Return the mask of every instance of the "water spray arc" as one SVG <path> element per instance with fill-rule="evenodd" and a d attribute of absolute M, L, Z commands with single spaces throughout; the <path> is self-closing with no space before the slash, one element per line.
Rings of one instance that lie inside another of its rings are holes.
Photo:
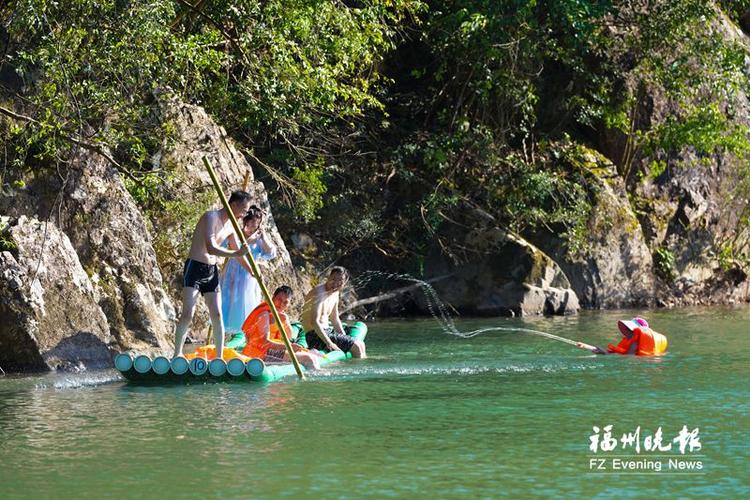
<path fill-rule="evenodd" d="M 352 285 L 355 289 L 363 286 L 376 278 L 382 278 L 409 282 L 415 284 L 424 294 L 428 310 L 442 328 L 444 333 L 463 338 L 471 338 L 486 333 L 497 331 L 505 331 L 527 333 L 554 340 L 598 354 L 607 354 L 601 348 L 582 342 L 573 340 L 546 332 L 531 329 L 516 327 L 505 327 L 497 326 L 483 328 L 468 332 L 462 332 L 457 329 L 445 303 L 440 299 L 436 291 L 428 282 L 413 277 L 407 274 L 386 273 L 378 271 L 366 271 L 353 280 Z"/>

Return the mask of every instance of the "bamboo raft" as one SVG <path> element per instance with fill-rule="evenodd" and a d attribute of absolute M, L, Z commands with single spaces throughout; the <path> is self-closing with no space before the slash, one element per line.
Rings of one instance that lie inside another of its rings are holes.
<path fill-rule="evenodd" d="M 257 357 L 244 363 L 239 359 L 231 359 L 228 363 L 220 359 L 207 360 L 201 357 L 190 360 L 180 357 L 171 360 L 163 356 L 159 356 L 153 359 L 147 355 L 134 355 L 130 353 L 120 353 L 114 359 L 114 366 L 130 384 L 141 385 L 198 384 L 220 382 L 255 382 L 270 383 L 296 374 L 293 363 L 268 364 Z M 357 322 L 345 328 L 346 333 L 356 340 L 364 340 L 367 334 L 367 325 L 362 322 Z M 351 358 L 351 354 L 340 351 L 334 351 L 325 354 L 324 358 L 320 360 L 321 367 Z"/>

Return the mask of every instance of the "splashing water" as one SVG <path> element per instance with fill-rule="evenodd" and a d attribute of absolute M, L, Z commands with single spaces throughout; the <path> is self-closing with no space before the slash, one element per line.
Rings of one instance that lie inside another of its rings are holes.
<path fill-rule="evenodd" d="M 52 379 L 43 381 L 35 385 L 35 389 L 53 389 L 60 390 L 84 388 L 102 385 L 124 380 L 120 375 L 109 372 L 94 372 L 94 373 L 62 375 L 55 375 Z"/>
<path fill-rule="evenodd" d="M 428 310 L 441 327 L 443 333 L 463 338 L 471 338 L 486 333 L 497 331 L 506 331 L 527 333 L 559 341 L 579 348 L 581 343 L 549 333 L 536 330 L 516 327 L 506 327 L 496 326 L 483 328 L 467 332 L 462 332 L 457 329 L 445 303 L 440 298 L 434 288 L 427 282 L 406 274 L 389 273 L 378 271 L 366 271 L 353 280 L 351 285 L 355 290 L 364 286 L 377 278 L 389 280 L 396 280 L 409 282 L 415 284 L 423 292 Z"/>
<path fill-rule="evenodd" d="M 408 274 L 389 273 L 378 271 L 366 271 L 352 281 L 352 286 L 355 290 L 365 286 L 375 279 L 381 279 L 397 281 L 404 281 L 416 285 L 423 293 L 425 297 L 428 310 L 433 318 L 437 321 L 445 333 L 453 335 L 462 336 L 456 327 L 446 305 L 439 297 L 434 288 L 427 282 L 414 277 Z"/>

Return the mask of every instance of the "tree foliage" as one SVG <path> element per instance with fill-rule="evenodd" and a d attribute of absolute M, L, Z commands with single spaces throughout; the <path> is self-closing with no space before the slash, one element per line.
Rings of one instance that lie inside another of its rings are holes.
<path fill-rule="evenodd" d="M 46 0 L 17 0 L 1 7 L 8 38 L 3 63 L 17 74 L 16 89 L 8 93 L 33 120 L 13 129 L 11 138 L 16 148 L 15 163 L 19 167 L 41 160 L 56 156 L 70 145 L 64 136 L 75 136 L 113 151 L 117 160 L 130 172 L 148 171 L 147 156 L 157 148 L 164 135 L 156 96 L 165 92 L 188 102 L 203 105 L 228 129 L 247 144 L 280 144 L 298 156 L 321 141 L 331 140 L 336 124 L 362 116 L 365 110 L 381 106 L 372 91 L 381 81 L 375 68 L 385 51 L 394 45 L 395 27 L 402 17 L 417 11 L 422 4 L 414 0 L 370 0 L 350 6 L 334 0 L 201 1 L 193 5 L 183 0 L 72 0 L 65 2 Z"/>
<path fill-rule="evenodd" d="M 413 62 L 408 78 L 403 78 L 404 68 L 398 68 L 404 83 L 391 101 L 390 113 L 400 116 L 416 113 L 390 158 L 402 184 L 396 202 L 415 207 L 407 222 L 423 219 L 423 235 L 433 238 L 438 225 L 455 214 L 460 200 L 468 200 L 496 217 L 498 223 L 523 233 L 547 226 L 552 232 L 567 234 L 572 248 L 582 220 L 588 216 L 587 202 L 593 201 L 590 185 L 564 161 L 567 140 L 590 145 L 607 155 L 630 186 L 649 173 L 648 165 L 670 165 L 682 158 L 685 150 L 703 158 L 725 153 L 747 155 L 747 124 L 737 118 L 735 108 L 747 85 L 745 50 L 732 34 L 715 4 L 696 0 L 683 1 L 449 0 L 432 2 L 420 33 L 421 39 L 403 49 L 420 55 L 401 55 L 401 61 Z M 419 254 L 419 245 L 410 250 Z"/>

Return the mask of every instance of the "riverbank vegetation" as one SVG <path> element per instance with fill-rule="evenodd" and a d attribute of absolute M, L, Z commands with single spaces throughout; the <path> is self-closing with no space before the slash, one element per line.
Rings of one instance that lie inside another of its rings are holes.
<path fill-rule="evenodd" d="M 22 189 L 24 177 L 63 171 L 76 148 L 99 151 L 122 173 L 132 194 L 144 208 L 169 206 L 162 189 L 171 177 L 154 154 L 169 140 L 172 126 L 161 114 L 160 102 L 167 96 L 205 107 L 239 144 L 275 198 L 274 211 L 282 232 L 310 233 L 318 244 L 320 263 L 341 259 L 419 273 L 426 254 L 436 241 L 443 252 L 460 261 L 467 252 L 452 235 L 457 225 L 471 228 L 468 211 L 481 211 L 497 225 L 524 235 L 545 231 L 563 236 L 571 252 L 581 245 L 596 192 L 586 158 L 590 151 L 609 159 L 626 186 L 636 213 L 648 204 L 639 198 L 639 185 L 686 164 L 699 168 L 722 154 L 741 159 L 748 155 L 747 120 L 738 107 L 747 92 L 747 49 L 737 27 L 750 2 L 541 0 L 363 0 L 281 0 L 228 2 L 223 0 L 16 0 L 2 5 L 2 135 L 5 163 L 0 181 L 4 190 Z M 734 260 L 746 260 L 744 240 L 727 238 L 719 250 Z M 736 180 L 737 189 L 747 189 L 748 172 Z M 742 232 L 750 218 L 741 213 L 736 233 Z"/>

